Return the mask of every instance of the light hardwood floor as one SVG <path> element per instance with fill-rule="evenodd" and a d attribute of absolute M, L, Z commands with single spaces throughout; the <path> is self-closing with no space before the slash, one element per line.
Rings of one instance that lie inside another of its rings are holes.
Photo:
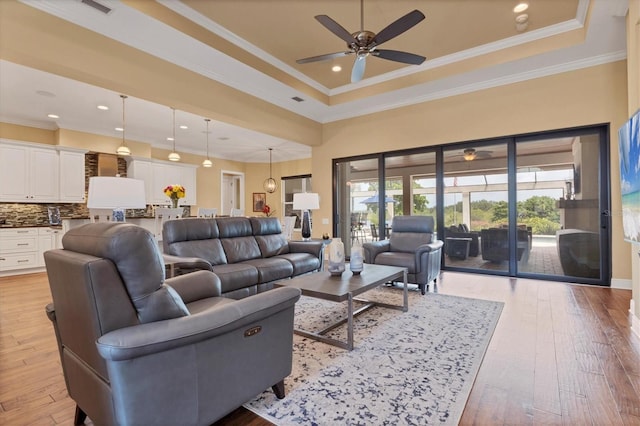
<path fill-rule="evenodd" d="M 444 272 L 436 291 L 444 294 L 503 301 L 505 306 L 464 411 L 461 424 L 496 425 L 557 424 L 572 425 L 640 425 L 640 340 L 630 332 L 631 315 L 629 311 L 630 291 L 529 280 Z M 24 425 L 73 424 L 74 404 L 67 396 L 52 328 L 44 312 L 44 307 L 51 299 L 45 273 L 0 279 L 0 425 Z M 241 408 L 219 421 L 216 425 L 243 425 L 262 426 L 270 423 Z"/>

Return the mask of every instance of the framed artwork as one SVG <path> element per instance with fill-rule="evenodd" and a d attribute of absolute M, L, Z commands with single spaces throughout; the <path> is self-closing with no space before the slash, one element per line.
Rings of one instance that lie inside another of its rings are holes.
<path fill-rule="evenodd" d="M 262 212 L 266 204 L 266 193 L 253 193 L 253 212 Z"/>

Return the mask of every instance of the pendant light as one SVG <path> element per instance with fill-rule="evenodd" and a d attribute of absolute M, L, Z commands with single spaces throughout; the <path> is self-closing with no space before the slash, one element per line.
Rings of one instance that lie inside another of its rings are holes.
<path fill-rule="evenodd" d="M 269 178 L 264 181 L 263 186 L 266 192 L 270 193 L 274 193 L 277 189 L 277 185 L 276 181 L 272 178 L 272 148 L 269 148 Z"/>
<path fill-rule="evenodd" d="M 205 118 L 206 126 L 206 140 L 207 158 L 203 161 L 202 166 L 206 168 L 211 168 L 213 164 L 209 157 L 209 141 L 208 143 L 209 137 L 209 123 L 211 120 L 207 118 Z"/>
<path fill-rule="evenodd" d="M 173 143 L 173 151 L 168 155 L 168 159 L 175 162 L 180 161 L 180 155 L 176 152 L 175 143 L 175 110 L 176 109 L 172 108 L 173 114 L 173 126 L 172 130 L 173 138 L 172 137 Z"/>
<path fill-rule="evenodd" d="M 117 148 L 116 153 L 123 156 L 129 156 L 131 153 L 130 149 L 126 146 L 125 137 L 125 99 L 128 97 L 125 95 L 119 95 L 122 99 L 122 141 L 121 145 Z"/>

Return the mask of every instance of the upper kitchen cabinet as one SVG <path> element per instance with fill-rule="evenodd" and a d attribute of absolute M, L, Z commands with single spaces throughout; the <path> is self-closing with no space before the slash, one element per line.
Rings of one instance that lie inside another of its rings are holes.
<path fill-rule="evenodd" d="M 85 151 L 73 150 L 59 150 L 59 201 L 69 203 L 79 202 L 80 203 L 85 202 Z"/>
<path fill-rule="evenodd" d="M 59 170 L 58 153 L 54 148 L 40 148 L 28 145 L 13 144 L 2 141 L 0 145 L 0 181 L 7 183 L 0 186 L 0 201 L 33 203 L 34 202 L 57 202 L 59 190 L 58 177 Z"/>
<path fill-rule="evenodd" d="M 186 190 L 186 194 L 185 198 L 179 200 L 179 206 L 196 205 L 196 170 L 198 166 L 186 164 L 177 164 L 157 160 L 135 159 L 130 159 L 128 165 L 127 176 L 131 178 L 140 179 L 145 182 L 146 199 L 148 204 L 170 204 L 170 199 L 163 192 L 164 188 L 169 185 L 178 184 L 183 186 Z"/>

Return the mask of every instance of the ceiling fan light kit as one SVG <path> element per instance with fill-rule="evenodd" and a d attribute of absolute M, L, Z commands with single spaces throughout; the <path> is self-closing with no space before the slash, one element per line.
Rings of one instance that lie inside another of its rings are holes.
<path fill-rule="evenodd" d="M 300 59 L 295 62 L 299 64 L 328 60 L 352 54 L 356 55 L 351 75 L 351 83 L 360 82 L 365 72 L 367 56 L 373 56 L 392 61 L 415 65 L 421 65 L 426 58 L 422 56 L 402 51 L 383 49 L 378 49 L 378 46 L 387 41 L 400 35 L 425 19 L 425 15 L 417 9 L 410 12 L 393 22 L 376 34 L 370 31 L 364 30 L 364 7 L 363 0 L 361 0 L 361 31 L 351 33 L 327 15 L 318 15 L 314 18 L 327 29 L 347 43 L 348 51 L 332 53 Z"/>

